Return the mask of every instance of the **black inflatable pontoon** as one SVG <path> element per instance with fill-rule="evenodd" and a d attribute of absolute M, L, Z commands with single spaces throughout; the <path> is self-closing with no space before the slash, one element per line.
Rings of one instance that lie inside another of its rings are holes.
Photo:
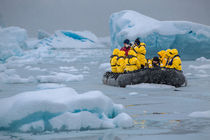
<path fill-rule="evenodd" d="M 126 87 L 126 85 L 131 85 L 143 83 L 151 83 L 162 84 L 171 85 L 177 87 L 186 86 L 187 84 L 186 78 L 185 77 L 182 71 L 178 71 L 174 69 L 165 69 L 156 68 L 152 69 L 141 69 L 137 71 L 132 72 L 128 72 L 121 74 L 109 72 L 106 72 L 103 77 L 103 83 L 107 85 L 121 87 Z"/>

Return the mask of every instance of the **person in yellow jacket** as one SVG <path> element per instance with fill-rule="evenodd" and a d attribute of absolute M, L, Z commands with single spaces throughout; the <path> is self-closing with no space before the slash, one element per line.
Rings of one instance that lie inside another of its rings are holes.
<path fill-rule="evenodd" d="M 137 60 L 137 55 L 133 50 L 129 50 L 127 58 L 125 59 L 126 67 L 127 68 L 125 68 L 127 72 L 135 71 L 139 69 L 140 69 L 140 63 L 138 59 Z"/>
<path fill-rule="evenodd" d="M 154 59 L 149 59 L 148 62 L 148 67 L 151 68 L 156 68 L 160 67 L 160 62 L 159 58 L 155 56 L 155 57 L 152 58 Z"/>
<path fill-rule="evenodd" d="M 171 52 L 171 60 L 168 65 L 169 67 L 170 68 L 175 69 L 181 71 L 182 69 L 182 63 L 179 55 L 178 54 L 178 50 L 176 49 L 172 49 Z"/>
<path fill-rule="evenodd" d="M 135 47 L 134 50 L 137 54 L 137 59 L 139 60 L 141 68 L 144 68 L 147 62 L 146 57 L 145 59 L 146 50 L 144 46 L 137 46 L 139 47 Z"/>
<path fill-rule="evenodd" d="M 117 73 L 124 73 L 126 65 L 125 62 L 125 51 L 119 51 L 117 61 Z"/>
<path fill-rule="evenodd" d="M 139 39 L 140 38 L 137 38 L 131 48 L 131 50 L 134 50 L 135 47 L 140 47 L 140 43 L 141 43 Z"/>
<path fill-rule="evenodd" d="M 162 50 L 157 53 L 159 57 L 160 63 L 160 67 L 165 67 L 167 63 L 168 59 L 168 55 L 166 55 L 166 51 L 164 50 Z"/>
<path fill-rule="evenodd" d="M 166 55 L 167 61 L 165 67 L 166 68 L 170 68 L 169 62 L 170 63 L 172 59 L 172 50 L 171 49 L 167 49 L 166 52 L 165 57 Z"/>
<path fill-rule="evenodd" d="M 118 54 L 120 50 L 119 49 L 115 49 L 114 48 L 113 53 L 110 57 L 111 70 L 113 73 L 117 73 L 117 62 Z"/>

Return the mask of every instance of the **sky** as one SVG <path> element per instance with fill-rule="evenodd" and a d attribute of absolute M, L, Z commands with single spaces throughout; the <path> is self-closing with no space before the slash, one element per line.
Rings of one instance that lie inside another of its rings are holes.
<path fill-rule="evenodd" d="M 210 0 L 0 0 L 0 25 L 4 27 L 9 26 L 19 26 L 26 29 L 31 37 L 37 35 L 37 30 L 41 29 L 46 31 L 52 33 L 56 30 L 68 30 L 81 31 L 88 30 L 92 32 L 101 37 L 109 35 L 109 18 L 112 13 L 121 11 L 122 10 L 133 10 L 156 19 L 161 20 L 173 20 L 190 21 L 203 24 L 210 26 Z"/>

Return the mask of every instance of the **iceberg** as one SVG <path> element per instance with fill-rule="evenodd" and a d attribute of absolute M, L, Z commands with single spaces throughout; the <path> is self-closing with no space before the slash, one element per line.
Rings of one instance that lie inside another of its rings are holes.
<path fill-rule="evenodd" d="M 27 40 L 27 34 L 26 30 L 18 27 L 13 27 L 1 28 L 0 26 L 0 61 L 4 62 L 6 59 L 12 56 L 22 56 L 23 54 L 23 49 L 27 48 L 27 45 L 25 41 Z"/>
<path fill-rule="evenodd" d="M 88 31 L 80 31 L 62 30 L 58 30 L 52 35 L 48 37 L 44 38 L 39 42 L 36 45 L 36 47 L 48 47 L 56 49 L 79 48 L 91 48 L 96 46 L 98 47 L 102 47 L 104 46 L 100 43 L 100 39 L 99 39 L 92 33 Z"/>
<path fill-rule="evenodd" d="M 37 37 L 39 40 L 50 37 L 50 34 L 43 30 L 38 30 Z"/>
<path fill-rule="evenodd" d="M 5 98 L 0 98 L 0 130 L 5 130 L 21 132 L 32 132 L 55 131 L 64 131 L 81 130 L 102 129 L 119 127 L 122 128 L 127 128 L 132 126 L 133 124 L 132 118 L 127 114 L 123 112 L 123 106 L 119 104 L 114 104 L 112 100 L 99 91 L 90 91 L 82 94 L 78 94 L 74 89 L 67 87 L 60 87 L 62 88 L 50 89 L 46 89 L 35 91 L 21 93 L 11 97 Z"/>
<path fill-rule="evenodd" d="M 133 41 L 138 37 L 139 37 L 141 41 L 146 43 L 147 47 L 147 56 L 150 57 L 156 55 L 157 52 L 163 49 L 165 50 L 171 48 L 177 48 L 182 58 L 187 59 L 195 59 L 202 56 L 210 59 L 210 26 L 203 25 L 186 21 L 160 21 L 146 16 L 136 12 L 128 10 L 124 10 L 111 15 L 109 23 L 110 25 L 111 49 L 123 47 L 123 40 L 127 38 Z"/>

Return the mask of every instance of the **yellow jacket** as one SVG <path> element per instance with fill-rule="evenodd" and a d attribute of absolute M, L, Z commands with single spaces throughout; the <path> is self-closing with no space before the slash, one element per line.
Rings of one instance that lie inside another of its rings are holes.
<path fill-rule="evenodd" d="M 125 51 L 119 51 L 119 52 L 117 60 L 117 73 L 124 73 L 125 67 L 126 67 L 125 60 Z"/>
<path fill-rule="evenodd" d="M 110 58 L 111 70 L 113 73 L 117 73 L 117 59 L 119 51 L 119 49 L 114 49 L 113 54 L 113 56 L 112 54 Z"/>
<path fill-rule="evenodd" d="M 125 58 L 126 68 L 125 67 L 126 71 L 134 71 L 140 69 L 140 63 L 138 59 L 137 58 L 137 54 L 132 50 L 131 49 L 128 53 L 128 55 L 126 59 Z"/>
<path fill-rule="evenodd" d="M 167 61 L 165 67 L 166 68 L 170 68 L 169 62 L 170 64 L 171 61 L 173 56 L 172 55 L 172 50 L 171 49 L 167 49 L 166 52 L 165 57 L 166 55 Z"/>
<path fill-rule="evenodd" d="M 165 50 L 162 50 L 158 52 L 160 63 L 160 67 L 165 67 L 167 63 L 168 59 L 168 55 L 167 57 L 166 52 Z"/>
<path fill-rule="evenodd" d="M 153 59 L 148 59 L 148 68 L 160 67 L 160 66 L 159 62 L 158 64 L 153 64 Z"/>
<path fill-rule="evenodd" d="M 180 70 L 181 72 L 182 68 L 181 64 L 182 64 L 179 54 L 178 56 L 178 50 L 177 49 L 173 49 L 172 52 L 171 56 L 171 60 L 168 65 L 169 65 L 169 68 L 176 69 L 176 70 Z"/>
<path fill-rule="evenodd" d="M 148 68 L 153 68 L 152 61 L 151 59 L 148 59 Z"/>
<path fill-rule="evenodd" d="M 139 47 L 135 47 L 134 50 L 137 54 L 137 59 L 138 59 L 140 63 L 140 67 L 141 65 L 145 66 L 147 62 L 146 57 L 145 59 L 146 50 L 144 46 L 137 46 Z"/>

